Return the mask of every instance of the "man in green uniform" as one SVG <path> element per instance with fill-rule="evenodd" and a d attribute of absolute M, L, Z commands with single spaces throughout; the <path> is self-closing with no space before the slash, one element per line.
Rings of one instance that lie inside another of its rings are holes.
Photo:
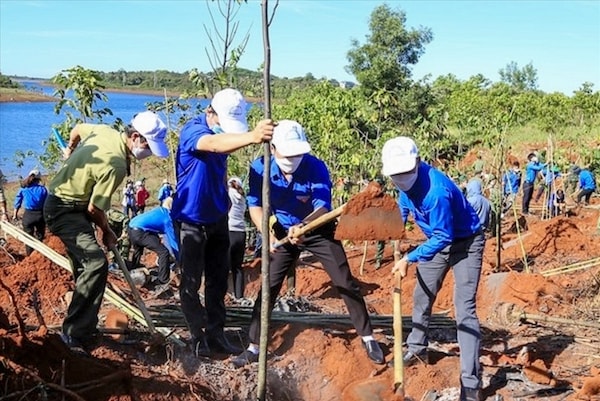
<path fill-rule="evenodd" d="M 49 193 L 44 206 L 44 216 L 51 232 L 59 237 L 65 245 L 75 281 L 75 291 L 62 326 L 62 339 L 73 351 L 85 353 L 84 345 L 91 340 L 97 332 L 96 325 L 108 275 L 108 262 L 105 254 L 96 239 L 94 225 L 101 230 L 102 243 L 109 249 L 116 245 L 117 237 L 109 226 L 105 211 L 110 208 L 112 194 L 119 188 L 125 176 L 129 174 L 129 164 L 132 156 L 140 160 L 153 154 L 160 157 L 167 157 L 169 152 L 164 142 L 167 127 L 154 112 L 146 111 L 135 115 L 130 125 L 123 134 L 107 125 L 77 124 L 71 132 L 68 147 L 63 150 L 66 161 L 49 185 Z"/>

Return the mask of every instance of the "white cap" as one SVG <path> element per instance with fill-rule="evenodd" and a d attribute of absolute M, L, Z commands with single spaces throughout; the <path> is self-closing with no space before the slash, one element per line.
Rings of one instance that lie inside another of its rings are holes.
<path fill-rule="evenodd" d="M 228 184 L 232 184 L 230 183 L 234 182 L 239 186 L 241 187 L 243 185 L 241 179 L 238 177 L 232 177 L 228 180 Z"/>
<path fill-rule="evenodd" d="M 216 93 L 211 101 L 211 106 L 217 115 L 219 120 L 219 124 L 225 133 L 244 133 L 248 131 L 248 126 L 246 117 L 247 111 L 247 105 L 245 100 L 240 92 L 231 88 L 227 88 Z"/>
<path fill-rule="evenodd" d="M 274 129 L 271 143 L 281 155 L 285 157 L 296 156 L 308 153 L 311 151 L 311 147 L 307 140 L 305 132 L 302 126 L 295 121 L 289 120 L 280 120 Z"/>
<path fill-rule="evenodd" d="M 384 145 L 382 151 L 382 160 L 383 164 L 382 173 L 387 176 L 408 172 L 415 168 L 418 155 L 418 149 L 415 143 L 411 138 L 401 136 L 388 140 Z"/>
<path fill-rule="evenodd" d="M 166 136 L 167 130 L 166 126 L 163 121 L 159 118 L 157 114 L 151 111 L 145 111 L 135 115 L 131 122 L 131 126 L 146 139 L 153 154 L 159 157 L 166 157 L 169 155 L 169 151 L 164 141 Z"/>
<path fill-rule="evenodd" d="M 135 182 L 135 186 L 139 187 L 142 186 L 142 181 L 139 180 Z"/>
<path fill-rule="evenodd" d="M 41 176 L 40 171 L 38 169 L 34 169 L 29 172 L 28 176 L 35 176 L 36 178 L 40 178 Z"/>

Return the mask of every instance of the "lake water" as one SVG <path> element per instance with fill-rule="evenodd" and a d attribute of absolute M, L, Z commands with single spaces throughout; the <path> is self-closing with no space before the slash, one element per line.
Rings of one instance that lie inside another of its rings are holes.
<path fill-rule="evenodd" d="M 43 170 L 35 158 L 29 157 L 24 162 L 24 166 L 18 168 L 15 161 L 15 152 L 20 151 L 25 153 L 30 150 L 38 154 L 44 153 L 43 142 L 52 138 L 52 125 L 64 121 L 65 117 L 54 113 L 55 100 L 50 102 L 0 102 L 0 168 L 10 181 L 18 180 L 20 176 L 25 176 L 32 168 L 39 168 Z M 98 104 L 93 108 L 97 109 L 108 106 L 112 111 L 114 116 L 105 118 L 105 123 L 111 124 L 117 116 L 127 123 L 137 113 L 146 109 L 146 103 L 157 102 L 163 102 L 165 97 L 159 96 L 110 92 L 105 92 L 109 101 L 105 104 Z M 55 90 L 51 87 L 41 86 L 31 82 L 22 82 L 29 88 L 51 95 Z M 170 116 L 171 126 L 175 125 L 180 115 Z M 201 106 L 205 106 L 210 102 L 206 99 L 200 99 Z M 163 121 L 167 117 L 162 114 Z"/>

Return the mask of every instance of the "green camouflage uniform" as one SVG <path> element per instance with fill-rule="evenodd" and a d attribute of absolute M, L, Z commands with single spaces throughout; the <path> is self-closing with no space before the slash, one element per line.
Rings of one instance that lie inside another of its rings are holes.
<path fill-rule="evenodd" d="M 109 225 L 117 237 L 118 239 L 118 249 L 120 254 L 125 261 L 129 261 L 129 255 L 131 246 L 127 232 L 127 227 L 129 223 L 129 217 L 120 211 L 115 209 L 109 209 L 106 213 Z"/>

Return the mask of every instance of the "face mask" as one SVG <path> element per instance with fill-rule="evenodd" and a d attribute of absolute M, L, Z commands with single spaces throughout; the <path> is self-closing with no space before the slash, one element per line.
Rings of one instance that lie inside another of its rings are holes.
<path fill-rule="evenodd" d="M 537 163 L 538 162 L 538 158 L 536 157 L 532 157 L 531 160 L 532 162 Z"/>
<path fill-rule="evenodd" d="M 287 174 L 291 174 L 295 172 L 301 162 L 303 158 L 303 155 L 298 156 L 279 158 L 275 158 L 276 163 L 282 171 Z"/>
<path fill-rule="evenodd" d="M 216 134 L 220 133 L 224 133 L 224 131 L 220 125 L 218 124 L 216 124 L 209 128 Z"/>
<path fill-rule="evenodd" d="M 415 182 L 418 176 L 418 170 L 415 170 L 415 172 L 411 174 L 400 174 L 389 176 L 397 188 L 405 192 L 411 189 Z"/>
<path fill-rule="evenodd" d="M 148 148 L 145 148 L 138 145 L 136 145 L 140 142 L 138 141 L 134 146 L 132 149 L 132 153 L 134 157 L 138 160 L 141 160 L 146 158 L 152 155 L 152 151 Z"/>

